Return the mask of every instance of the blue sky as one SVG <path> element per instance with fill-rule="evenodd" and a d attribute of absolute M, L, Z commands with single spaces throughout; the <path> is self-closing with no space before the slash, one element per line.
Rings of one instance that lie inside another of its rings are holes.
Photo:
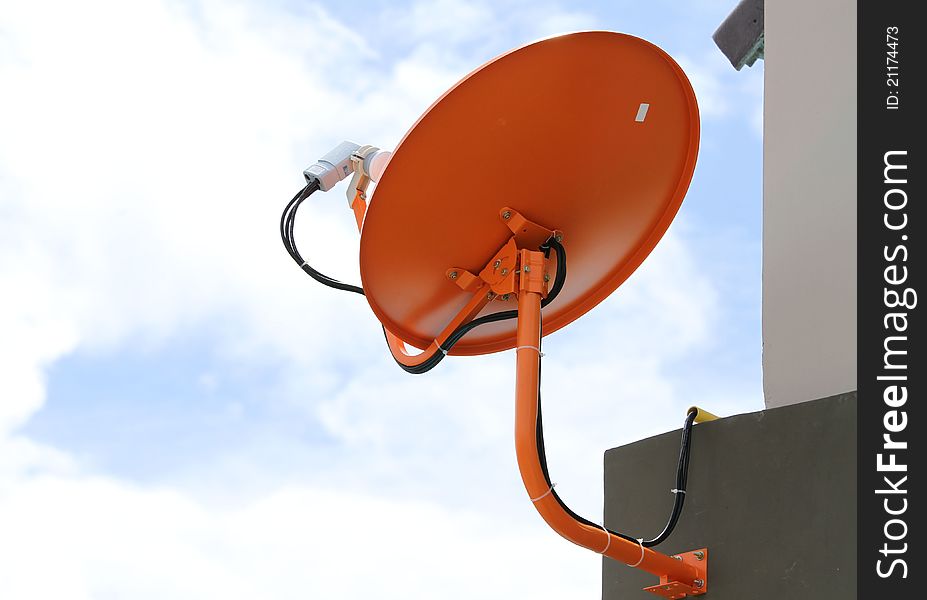
<path fill-rule="evenodd" d="M 446 361 L 426 377 L 410 377 L 394 366 L 365 301 L 320 288 L 294 268 L 276 236 L 278 213 L 300 182 L 302 168 L 343 138 L 390 148 L 433 99 L 456 80 L 495 55 L 543 36 L 580 29 L 613 29 L 646 38 L 673 54 L 693 80 L 703 118 L 700 157 L 689 193 L 668 235 L 644 266 L 610 299 L 545 344 L 545 410 L 551 469 L 563 497 L 594 520 L 601 516 L 601 455 L 607 448 L 678 427 L 691 403 L 725 414 L 761 409 L 760 285 L 762 63 L 737 73 L 714 46 L 710 36 L 734 2 L 364 2 L 352 4 L 145 1 L 122 3 L 99 0 L 76 6 L 41 3 L 5 8 L 0 16 L 0 79 L 7 82 L 0 109 L 0 550 L 0 588 L 2 598 L 320 597 L 425 597 L 455 581 L 450 597 L 593 597 L 599 593 L 599 558 L 563 542 L 538 520 L 520 487 L 511 441 L 513 353 Z M 308 205 L 298 234 L 323 271 L 356 281 L 356 234 L 340 188 Z M 462 377 L 477 381 L 466 396 L 453 383 Z M 550 575 L 542 586 L 527 576 L 539 567 Z M 403 525 L 426 515 L 428 527 Z M 320 256 L 311 246 L 337 250 Z"/>

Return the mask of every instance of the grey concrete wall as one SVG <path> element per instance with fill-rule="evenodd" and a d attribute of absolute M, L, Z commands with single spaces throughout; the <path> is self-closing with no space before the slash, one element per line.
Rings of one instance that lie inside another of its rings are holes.
<path fill-rule="evenodd" d="M 766 406 L 781 406 L 856 389 L 856 67 L 856 3 L 852 0 L 770 0 L 765 3 L 764 225 L 763 237 L 763 365 Z"/>
<path fill-rule="evenodd" d="M 669 554 L 707 547 L 709 553 L 708 600 L 842 600 L 856 597 L 856 514 L 857 510 L 856 393 L 707 422 L 694 426 L 686 505 L 673 535 L 656 549 Z M 680 431 L 675 431 L 607 451 L 605 455 L 605 525 L 635 536 L 653 537 L 662 529 L 671 509 Z M 657 583 L 656 577 L 605 558 L 603 562 L 603 599 L 608 600 L 654 600 L 643 588 Z"/>

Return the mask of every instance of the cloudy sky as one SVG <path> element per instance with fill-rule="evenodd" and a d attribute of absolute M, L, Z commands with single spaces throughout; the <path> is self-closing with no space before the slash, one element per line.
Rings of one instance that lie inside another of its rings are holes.
<path fill-rule="evenodd" d="M 301 184 L 301 169 L 343 138 L 390 148 L 437 95 L 469 71 L 503 51 L 552 34 L 582 29 L 613 29 L 660 44 L 684 66 L 697 91 L 702 117 L 701 154 L 690 192 L 674 225 L 646 264 L 609 300 L 545 343 L 545 416 L 551 472 L 565 501 L 595 521 L 601 517 L 603 450 L 681 426 L 685 407 L 697 402 L 722 415 L 761 409 L 760 268 L 762 64 L 735 73 L 709 36 L 735 4 L 734 0 L 565 2 L 526 0 L 317 3 L 295 1 L 160 0 L 56 2 L 0 0 L 0 598 L 9 599 L 396 598 L 598 598 L 601 559 L 560 539 L 536 516 L 520 484 L 511 438 L 514 353 L 447 360 L 425 377 L 411 377 L 395 367 L 365 300 L 319 287 L 294 266 L 277 239 L 281 207 Z M 357 282 L 356 232 L 341 189 L 307 203 L 298 234 L 302 249 L 324 272 Z M 459 378 L 473 382 L 462 394 Z"/>

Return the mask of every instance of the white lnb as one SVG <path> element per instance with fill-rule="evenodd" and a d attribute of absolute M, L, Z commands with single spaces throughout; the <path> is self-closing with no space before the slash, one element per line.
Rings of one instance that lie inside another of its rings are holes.
<path fill-rule="evenodd" d="M 352 156 L 361 146 L 349 141 L 343 141 L 314 164 L 304 170 L 304 175 L 307 181 L 318 181 L 319 189 L 324 192 L 329 190 L 354 171 Z"/>
<path fill-rule="evenodd" d="M 392 153 L 386 150 L 376 150 L 364 157 L 363 166 L 366 175 L 374 182 L 378 182 L 390 158 Z"/>

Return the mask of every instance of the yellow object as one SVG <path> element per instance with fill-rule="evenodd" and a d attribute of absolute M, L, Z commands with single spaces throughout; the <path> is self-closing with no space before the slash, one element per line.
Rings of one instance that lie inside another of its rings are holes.
<path fill-rule="evenodd" d="M 688 409 L 687 413 L 691 413 L 694 411 L 696 414 L 694 421 L 695 423 L 699 423 L 711 421 L 719 419 L 720 418 L 716 415 L 696 406 L 693 406 Z"/>

